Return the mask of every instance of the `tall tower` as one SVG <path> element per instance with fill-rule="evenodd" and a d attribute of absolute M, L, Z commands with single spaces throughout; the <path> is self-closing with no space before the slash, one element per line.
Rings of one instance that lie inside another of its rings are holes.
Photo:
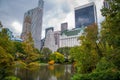
<path fill-rule="evenodd" d="M 23 29 L 22 32 L 21 37 L 24 41 L 28 39 L 28 34 L 31 33 L 34 43 L 34 47 L 40 50 L 41 48 L 41 41 L 42 27 L 42 23 L 43 13 L 43 9 L 44 1 L 43 0 L 39 0 L 38 5 L 39 6 L 26 12 L 24 15 Z"/>
<path fill-rule="evenodd" d="M 77 28 L 81 28 L 83 26 L 88 26 L 92 24 L 97 23 L 97 15 L 95 3 L 91 2 L 93 3 L 89 3 L 85 5 L 81 6 L 75 8 L 75 27 Z"/>
<path fill-rule="evenodd" d="M 45 40 L 44 47 L 46 47 L 53 51 L 53 52 L 56 51 L 55 39 L 54 34 L 54 28 L 52 27 L 48 28 L 46 30 Z"/>
<path fill-rule="evenodd" d="M 61 26 L 61 32 L 63 32 L 63 31 L 68 29 L 68 23 L 66 22 L 67 23 L 62 23 Z"/>
<path fill-rule="evenodd" d="M 43 8 L 44 2 L 43 0 L 39 0 L 38 5 L 39 8 Z"/>

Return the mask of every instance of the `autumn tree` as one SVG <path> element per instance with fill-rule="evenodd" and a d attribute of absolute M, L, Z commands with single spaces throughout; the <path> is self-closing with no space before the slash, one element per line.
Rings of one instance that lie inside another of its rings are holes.
<path fill-rule="evenodd" d="M 98 39 L 98 28 L 96 24 L 94 24 L 92 25 L 87 27 L 84 32 L 82 36 L 79 37 L 81 38 L 79 38 L 81 42 L 81 46 L 75 47 L 74 46 L 71 50 L 71 55 L 75 60 L 77 64 L 78 67 L 77 68 L 80 73 L 89 73 L 93 71 L 94 70 L 99 59 L 99 55 L 97 53 L 96 46 L 96 42 Z"/>
<path fill-rule="evenodd" d="M 57 63 L 63 63 L 65 61 L 64 56 L 64 55 L 58 52 L 55 52 L 51 54 L 50 55 L 49 59 L 52 60 L 53 60 Z"/>
<path fill-rule="evenodd" d="M 24 58 L 25 63 L 28 64 L 37 60 L 40 56 L 40 55 L 41 54 L 37 53 L 36 48 L 35 48 L 33 43 L 34 43 L 32 39 L 31 32 L 28 36 L 28 38 L 24 43 L 23 41 L 22 45 L 24 52 L 23 53 L 25 57 Z"/>
<path fill-rule="evenodd" d="M 14 64 L 14 45 L 12 41 L 10 39 L 7 33 L 7 30 L 3 28 L 1 32 L 0 30 L 0 80 L 5 80 L 5 78 L 9 76 L 13 76 L 14 72 L 13 74 Z"/>

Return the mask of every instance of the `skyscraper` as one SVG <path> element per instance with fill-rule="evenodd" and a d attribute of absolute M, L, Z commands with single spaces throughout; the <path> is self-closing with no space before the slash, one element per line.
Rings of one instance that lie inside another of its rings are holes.
<path fill-rule="evenodd" d="M 49 27 L 51 28 L 47 28 L 46 31 L 45 40 L 44 47 L 46 47 L 53 51 L 53 52 L 56 51 L 57 46 L 55 44 L 54 29 L 53 27 Z"/>
<path fill-rule="evenodd" d="M 82 6 L 80 6 L 75 8 L 75 27 L 78 28 L 82 27 L 83 26 L 88 26 L 94 23 L 97 23 L 97 16 L 96 7 L 94 3 L 93 2 Z"/>
<path fill-rule="evenodd" d="M 29 33 L 31 33 L 34 43 L 34 47 L 40 50 L 41 48 L 41 38 L 42 28 L 42 24 L 43 10 L 44 1 L 43 0 L 39 0 L 38 5 L 39 6 L 26 12 L 24 15 L 23 29 L 22 32 L 21 37 L 24 41 L 28 39 Z"/>
<path fill-rule="evenodd" d="M 61 32 L 63 32 L 63 31 L 68 29 L 68 23 L 66 22 L 67 23 L 62 23 L 61 26 Z"/>

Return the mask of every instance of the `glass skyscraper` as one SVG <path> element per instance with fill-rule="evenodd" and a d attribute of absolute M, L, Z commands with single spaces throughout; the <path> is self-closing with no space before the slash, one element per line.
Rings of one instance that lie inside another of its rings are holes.
<path fill-rule="evenodd" d="M 88 26 L 94 23 L 97 23 L 97 16 L 96 7 L 94 3 L 93 2 L 88 4 L 75 8 L 75 27 L 78 28 L 82 27 L 83 26 Z"/>

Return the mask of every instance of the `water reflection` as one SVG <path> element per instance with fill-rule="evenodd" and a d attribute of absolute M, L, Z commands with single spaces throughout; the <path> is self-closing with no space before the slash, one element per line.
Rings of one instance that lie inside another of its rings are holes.
<path fill-rule="evenodd" d="M 72 70 L 71 65 L 41 65 L 43 66 L 39 66 L 41 67 L 37 69 L 31 71 L 31 70 L 22 69 L 18 69 L 17 74 L 18 77 L 22 80 L 70 80 L 70 79 L 72 75 L 71 68 Z"/>

